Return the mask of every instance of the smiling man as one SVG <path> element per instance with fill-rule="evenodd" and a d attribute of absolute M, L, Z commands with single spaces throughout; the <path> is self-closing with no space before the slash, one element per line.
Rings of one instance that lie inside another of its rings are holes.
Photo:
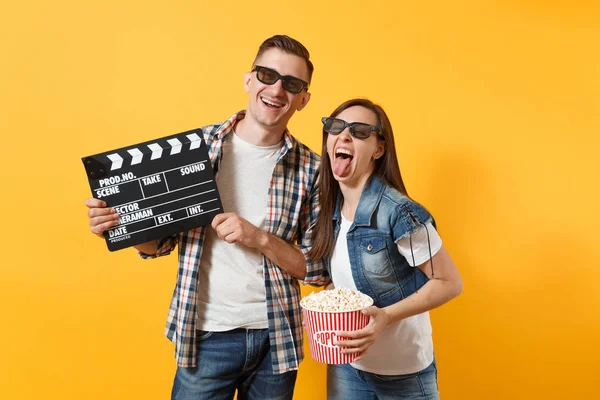
<path fill-rule="evenodd" d="M 225 213 L 216 216 L 210 227 L 201 227 L 156 241 L 145 243 L 135 247 L 144 259 L 167 255 L 178 246 L 178 275 L 165 332 L 174 345 L 178 367 L 172 391 L 172 399 L 232 399 L 236 389 L 241 399 L 292 399 L 298 364 L 303 357 L 299 278 L 306 283 L 322 285 L 322 262 L 307 258 L 319 204 L 316 185 L 319 157 L 290 134 L 286 126 L 294 113 L 303 109 L 310 100 L 309 86 L 313 70 L 307 49 L 299 42 L 287 36 L 277 35 L 262 43 L 250 71 L 245 74 L 244 87 L 249 96 L 248 107 L 221 124 L 204 127 L 203 134 L 208 147 Z M 91 231 L 99 236 L 117 223 L 118 213 L 99 199 L 86 199 Z"/>

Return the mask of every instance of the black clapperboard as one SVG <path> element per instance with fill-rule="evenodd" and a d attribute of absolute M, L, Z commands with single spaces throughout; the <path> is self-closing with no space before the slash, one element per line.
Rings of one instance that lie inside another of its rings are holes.
<path fill-rule="evenodd" d="M 210 224 L 216 214 L 223 212 L 220 198 L 204 140 L 200 128 L 170 136 L 82 158 L 94 198 L 105 201 L 108 207 L 115 208 L 120 217 L 118 225 L 104 232 L 108 250 L 114 251 Z"/>

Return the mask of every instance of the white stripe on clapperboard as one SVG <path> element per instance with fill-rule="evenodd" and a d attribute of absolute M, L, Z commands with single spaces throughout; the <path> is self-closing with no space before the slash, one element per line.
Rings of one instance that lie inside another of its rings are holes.
<path fill-rule="evenodd" d="M 144 210 L 162 206 L 171 203 L 187 199 L 194 197 L 203 195 L 210 192 L 214 192 L 216 189 L 210 189 L 203 192 L 180 198 L 169 201 L 155 205 L 151 207 L 145 207 L 138 210 L 120 215 L 123 216 L 136 213 Z M 158 216 L 164 215 L 178 211 L 184 208 L 191 207 L 203 204 L 208 202 L 218 200 L 216 199 L 212 199 L 201 203 L 191 204 L 191 205 L 157 215 L 155 216 L 144 218 L 124 224 L 120 224 L 117 226 L 123 226 L 140 221 Z M 164 195 L 159 193 L 159 195 L 151 196 L 150 197 L 128 203 L 124 203 L 121 205 L 116 206 L 121 207 L 125 205 L 134 203 L 156 197 Z M 180 190 L 208 183 L 208 181 L 203 183 L 193 185 L 180 189 L 176 190 Z"/>
<path fill-rule="evenodd" d="M 179 169 L 189 166 L 207 162 L 209 160 L 201 160 L 203 161 L 194 162 L 189 164 L 166 170 L 155 173 L 150 174 L 136 178 L 116 183 L 111 185 L 105 186 L 102 188 L 109 188 L 111 187 L 133 182 L 135 180 L 140 180 L 147 177 L 156 175 L 163 174 L 163 178 L 166 172 L 168 172 Z M 171 192 L 168 187 L 168 185 L 165 178 L 165 184 L 167 184 L 167 191 L 168 189 L 170 193 Z M 209 181 L 204 181 L 206 182 L 210 182 L 213 180 L 207 180 Z M 186 186 L 189 187 L 195 186 L 193 185 L 191 186 Z M 172 190 L 175 191 L 180 189 L 175 189 L 177 190 Z M 142 193 L 143 195 L 143 190 Z M 146 198 L 145 196 L 144 199 Z"/>
<path fill-rule="evenodd" d="M 183 220 L 198 216 L 204 214 L 219 210 L 219 208 L 215 208 L 215 209 L 208 210 L 190 217 L 188 217 L 181 219 L 175 220 L 158 225 L 151 227 L 146 228 L 131 232 L 128 232 L 128 234 L 134 234 L 145 231 L 150 229 L 154 229 L 160 226 L 164 226 L 173 223 L 183 221 Z M 119 238 L 119 236 L 118 236 L 113 239 L 115 239 Z"/>
<path fill-rule="evenodd" d="M 153 216 L 152 218 L 155 218 L 155 223 L 157 224 L 155 227 L 164 225 L 166 224 L 158 224 L 158 221 L 156 219 L 157 217 L 173 213 L 187 208 L 212 202 L 216 201 L 218 199 L 210 199 L 212 200 L 205 201 L 200 203 L 194 204 L 176 209 L 168 212 Z M 187 216 L 184 218 L 176 220 L 176 221 L 180 221 L 194 217 L 203 214 L 216 210 L 218 210 L 218 208 L 214 208 L 216 209 L 201 212 L 197 214 L 191 215 L 189 215 L 189 211 L 185 210 L 187 211 Z M 143 221 L 144 220 L 148 218 L 146 218 L 138 220 L 133 222 Z M 129 224 L 124 224 L 127 225 L 132 223 L 127 223 Z M 134 233 L 138 232 L 139 231 L 135 231 Z M 149 228 L 144 228 L 147 229 L 151 229 Z M 122 226 L 124 225 L 120 225 L 118 226 Z"/>
<path fill-rule="evenodd" d="M 159 225 L 156 221 L 157 225 L 150 227 L 131 232 L 127 232 L 130 234 L 134 234 L 145 231 L 150 229 L 154 229 L 160 226 L 168 225 L 169 224 L 182 221 L 186 219 L 192 218 L 197 216 L 219 210 L 219 208 L 214 208 L 216 209 L 207 210 L 197 214 L 180 219 L 175 220 L 165 223 Z M 183 208 L 176 210 L 172 211 L 172 212 L 181 210 Z M 214 200 L 210 200 L 210 201 L 214 201 L 217 199 L 212 199 Z M 183 207 L 185 208 L 190 207 L 192 206 L 186 206 L 188 207 Z M 134 221 L 137 222 L 142 220 L 137 220 L 139 221 Z M 125 226 L 123 225 L 117 225 L 120 226 Z M 152 218 L 156 218 L 157 216 L 156 216 Z M 164 214 L 162 214 L 158 215 L 159 216 Z M 164 213 L 167 214 L 169 213 Z M 116 236 L 115 239 L 117 238 Z"/>
<path fill-rule="evenodd" d="M 107 158 L 111 161 L 111 171 L 122 168 L 123 162 L 123 158 L 117 153 L 107 154 Z M 172 155 L 180 153 L 183 147 L 182 142 L 176 138 L 167 139 L 167 141 L 171 146 L 170 156 Z M 150 160 L 153 160 L 161 157 L 164 149 L 157 143 L 151 143 L 146 146 L 152 151 Z M 143 158 L 143 153 L 137 148 L 133 148 L 126 151 L 132 156 L 131 165 L 135 165 L 141 163 Z M 190 140 L 190 151 L 199 148 L 201 143 L 201 139 L 198 134 L 193 133 L 185 136 Z"/>

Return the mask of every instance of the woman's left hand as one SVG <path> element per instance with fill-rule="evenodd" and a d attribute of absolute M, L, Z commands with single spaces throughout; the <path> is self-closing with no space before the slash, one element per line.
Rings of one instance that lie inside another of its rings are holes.
<path fill-rule="evenodd" d="M 387 326 L 391 319 L 384 309 L 383 309 L 372 306 L 361 311 L 362 313 L 370 316 L 370 320 L 368 324 L 365 328 L 355 331 L 349 332 L 343 331 L 337 332 L 337 337 L 339 338 L 336 344 L 342 349 L 342 353 L 346 353 L 350 354 L 355 353 L 362 353 L 354 360 L 357 361 L 362 358 L 364 353 L 373 343 L 377 335 Z"/>

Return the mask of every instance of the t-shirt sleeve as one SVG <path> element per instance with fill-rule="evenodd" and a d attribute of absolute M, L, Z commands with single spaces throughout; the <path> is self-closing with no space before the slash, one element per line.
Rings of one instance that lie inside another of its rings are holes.
<path fill-rule="evenodd" d="M 442 241 L 437 231 L 430 222 L 417 228 L 416 232 L 408 236 L 400 238 L 396 243 L 399 251 L 406 259 L 411 266 L 417 266 L 426 262 L 438 252 L 442 245 Z M 411 240 L 412 242 L 412 251 L 411 248 Z"/>

